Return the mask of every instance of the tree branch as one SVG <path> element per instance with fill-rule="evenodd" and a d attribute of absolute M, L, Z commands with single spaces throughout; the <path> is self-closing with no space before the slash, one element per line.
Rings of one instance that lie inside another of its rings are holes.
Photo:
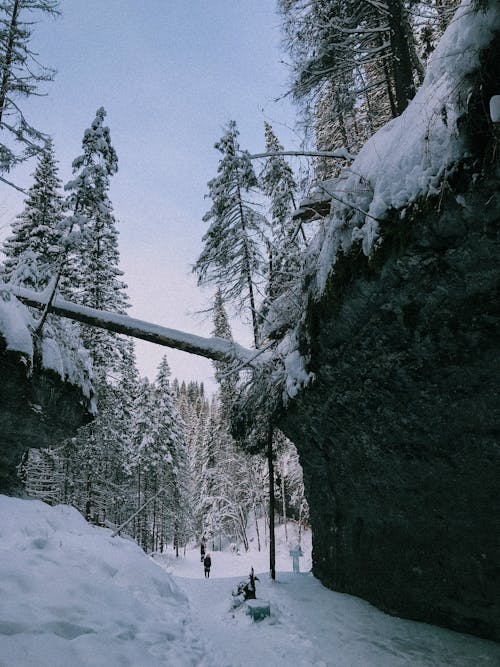
<path fill-rule="evenodd" d="M 320 157 L 352 160 L 356 157 L 350 153 L 346 149 L 342 148 L 334 151 L 273 151 L 249 155 L 249 159 L 256 159 L 269 157 L 288 156 L 297 156 Z"/>
<path fill-rule="evenodd" d="M 1 181 L 19 191 L 23 193 L 24 194 L 26 194 L 26 191 L 20 187 L 11 182 L 4 178 L 5 177 L 0 176 L 0 181 Z"/>

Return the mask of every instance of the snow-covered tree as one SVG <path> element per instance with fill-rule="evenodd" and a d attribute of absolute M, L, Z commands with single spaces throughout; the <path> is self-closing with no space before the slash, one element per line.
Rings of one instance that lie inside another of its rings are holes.
<path fill-rule="evenodd" d="M 202 220 L 211 224 L 203 238 L 204 247 L 194 267 L 199 284 L 212 284 L 219 288 L 224 302 L 230 301 L 240 308 L 246 308 L 250 310 L 255 345 L 258 346 L 259 336 L 257 318 L 256 282 L 260 279 L 264 262 L 261 252 L 263 235 L 263 228 L 267 223 L 263 215 L 256 210 L 255 205 L 250 199 L 258 183 L 248 152 L 240 150 L 238 139 L 239 134 L 235 121 L 230 121 L 223 136 L 215 145 L 222 155 L 219 163 L 217 176 L 208 183 L 209 195 L 212 201 L 212 206 Z"/>
<path fill-rule="evenodd" d="M 269 267 L 267 296 L 271 300 L 275 298 L 287 288 L 293 280 L 299 278 L 301 261 L 300 257 L 305 241 L 305 235 L 300 222 L 292 220 L 292 213 L 296 206 L 295 199 L 297 191 L 297 185 L 291 168 L 282 155 L 271 156 L 265 159 L 264 167 L 260 176 L 260 181 L 263 192 L 270 198 L 270 228 L 271 232 L 268 244 Z M 265 122 L 265 138 L 266 152 L 281 152 L 283 148 L 269 123 Z"/>
<path fill-rule="evenodd" d="M 238 379 L 238 374 L 232 369 L 230 364 L 219 362 L 214 362 L 215 370 L 215 377 L 219 386 L 218 398 L 223 412 L 228 421 L 232 403 L 236 391 Z M 213 317 L 213 328 L 212 332 L 214 336 L 227 339 L 232 341 L 232 334 L 227 313 L 224 307 L 221 291 L 218 289 L 215 296 L 213 309 L 212 313 Z"/>
<path fill-rule="evenodd" d="M 72 293 L 72 299 L 83 305 L 112 312 L 123 313 L 128 305 L 126 286 L 121 279 L 123 273 L 119 268 L 118 233 L 109 194 L 111 176 L 116 173 L 118 166 L 117 155 L 111 143 L 109 128 L 104 125 L 106 111 L 101 107 L 97 111 L 91 126 L 85 131 L 82 143 L 83 153 L 73 161 L 74 179 L 64 187 L 69 192 L 67 205 L 74 213 L 67 219 L 67 262 L 64 273 Z M 111 370 L 119 363 L 122 340 L 114 334 L 101 330 L 83 328 L 84 345 L 90 350 L 97 372 L 104 376 L 107 368 Z"/>
<path fill-rule="evenodd" d="M 271 200 L 270 215 L 272 222 L 280 225 L 282 232 L 289 236 L 295 234 L 295 229 L 285 229 L 290 223 L 291 214 L 296 207 L 297 184 L 291 168 L 282 155 L 272 155 L 265 159 L 264 167 L 260 175 L 260 179 L 262 190 Z M 265 134 L 265 151 L 270 153 L 284 151 L 283 147 L 279 141 L 270 124 L 266 120 L 264 124 Z"/>
<path fill-rule="evenodd" d="M 329 150 L 343 146 L 353 153 L 382 125 L 405 109 L 423 78 L 423 61 L 433 48 L 436 35 L 440 34 L 451 17 L 452 0 L 378 0 L 374 2 L 366 0 L 279 0 L 278 5 L 283 21 L 284 45 L 291 58 L 291 90 L 295 99 L 302 106 L 306 125 L 314 128 L 315 142 L 318 149 Z M 337 175 L 338 167 L 334 161 L 320 160 L 317 166 L 320 179 Z"/>
<path fill-rule="evenodd" d="M 15 164 L 35 154 L 44 147 L 46 137 L 26 120 L 20 100 L 35 94 L 40 83 L 52 80 L 54 71 L 40 65 L 37 54 L 29 47 L 37 15 L 43 14 L 51 16 L 57 15 L 58 0 L 1 0 L 0 5 L 0 173 L 9 171 Z M 15 142 L 22 146 L 21 154 L 16 151 Z"/>
<path fill-rule="evenodd" d="M 52 142 L 48 142 L 45 148 L 40 155 L 38 164 L 33 175 L 34 182 L 27 192 L 27 196 L 24 202 L 24 209 L 12 226 L 12 233 L 4 242 L 3 249 L 5 260 L 2 269 L 2 278 L 6 281 L 12 280 L 14 283 L 37 290 L 44 289 L 55 272 L 62 250 L 61 223 L 63 219 L 62 198 L 60 191 L 60 183 Z"/>
<path fill-rule="evenodd" d="M 188 483 L 187 479 L 188 463 L 186 450 L 184 425 L 175 404 L 170 385 L 170 372 L 166 356 L 161 361 L 155 383 L 143 382 L 137 398 L 133 428 L 130 467 L 135 479 L 137 503 L 138 508 L 148 500 L 163 490 L 157 501 L 146 510 L 142 511 L 137 520 L 135 531 L 143 547 L 151 550 L 163 546 L 168 538 L 172 538 L 176 549 L 187 540 L 188 532 L 188 520 L 190 515 Z"/>

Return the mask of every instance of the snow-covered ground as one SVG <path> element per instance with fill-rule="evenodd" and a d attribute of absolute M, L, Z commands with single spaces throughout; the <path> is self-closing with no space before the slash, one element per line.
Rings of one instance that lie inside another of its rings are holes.
<path fill-rule="evenodd" d="M 193 547 L 176 559 L 172 552 L 149 558 L 130 540 L 110 537 L 112 531 L 88 525 L 75 509 L 64 506 L 51 508 L 43 503 L 0 496 L 0 667 L 192 667 L 282 666 L 286 665 L 352 667 L 432 666 L 475 667 L 500 665 L 500 645 L 435 627 L 387 616 L 360 599 L 326 590 L 310 573 L 293 574 L 282 527 L 278 527 L 277 582 L 271 582 L 267 574 L 267 553 L 257 551 L 255 538 L 249 553 L 213 552 L 211 579 L 204 579 L 198 549 Z M 258 573 L 257 596 L 271 602 L 271 617 L 255 624 L 241 608 L 233 609 L 231 591 L 253 566 Z M 306 534 L 303 541 L 302 569 L 310 565 L 310 536 Z"/>

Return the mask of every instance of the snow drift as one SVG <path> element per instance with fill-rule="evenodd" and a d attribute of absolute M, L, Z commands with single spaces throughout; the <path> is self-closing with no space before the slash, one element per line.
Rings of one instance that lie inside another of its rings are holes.
<path fill-rule="evenodd" d="M 120 538 L 111 538 L 111 531 L 88 524 L 76 510 L 68 506 L 51 507 L 39 501 L 0 496 L 0 664 L 4 667 L 67 667 L 71 665 L 105 665 L 109 667 L 157 667 L 161 665 L 191 665 L 200 663 L 201 650 L 187 628 L 187 601 L 169 575 L 156 566 L 134 542 Z"/>

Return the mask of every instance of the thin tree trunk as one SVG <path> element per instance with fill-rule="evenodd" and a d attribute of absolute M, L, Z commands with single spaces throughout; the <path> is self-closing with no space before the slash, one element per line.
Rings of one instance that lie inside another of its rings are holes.
<path fill-rule="evenodd" d="M 388 0 L 387 4 L 389 12 L 388 15 L 390 31 L 390 36 L 396 100 L 398 114 L 401 114 L 415 94 L 415 87 L 413 77 L 413 71 L 410 50 L 408 40 L 412 39 L 412 37 L 405 28 L 407 21 L 404 8 L 401 0 Z"/>
<path fill-rule="evenodd" d="M 398 111 L 394 95 L 393 88 L 393 82 L 392 82 L 388 64 L 386 58 L 382 56 L 382 64 L 386 86 L 387 94 L 389 101 L 391 112 L 392 117 L 394 118 L 398 116 Z M 378 33 L 377 36 L 378 46 L 382 46 L 383 40 L 381 33 Z M 368 107 L 370 115 L 370 125 L 372 125 L 371 110 L 368 103 Z M 368 101 L 368 93 L 366 93 L 366 98 Z"/>
<path fill-rule="evenodd" d="M 302 526 L 302 507 L 300 507 L 299 510 L 299 518 L 298 525 L 299 523 L 298 536 L 298 542 L 299 546 L 301 546 Z"/>
<path fill-rule="evenodd" d="M 269 524 L 270 546 L 269 554 L 270 556 L 270 571 L 271 577 L 274 581 L 276 577 L 275 570 L 275 517 L 275 504 L 274 481 L 273 441 L 273 429 L 272 425 L 269 425 L 268 432 L 268 443 L 267 454 L 269 478 Z"/>
<path fill-rule="evenodd" d="M 285 482 L 284 467 L 284 463 L 282 463 L 281 476 L 281 484 L 282 506 L 282 510 L 285 532 L 285 538 L 288 543 L 287 526 L 286 500 L 285 495 Z"/>
<path fill-rule="evenodd" d="M 259 529 L 257 515 L 256 508 L 254 505 L 254 516 L 256 532 L 258 543 L 258 551 L 260 552 L 261 550 L 260 533 Z"/>
<path fill-rule="evenodd" d="M 90 521 L 92 505 L 92 483 L 90 473 L 87 472 L 86 481 L 86 493 L 85 516 L 86 521 Z"/>
<path fill-rule="evenodd" d="M 249 251 L 248 251 L 246 227 L 242 201 L 240 184 L 238 174 L 236 174 L 238 205 L 239 213 L 243 235 L 244 269 L 246 273 L 246 277 L 249 295 L 255 348 L 259 348 L 258 341 L 259 337 L 254 294 L 254 290 L 251 271 Z"/>

